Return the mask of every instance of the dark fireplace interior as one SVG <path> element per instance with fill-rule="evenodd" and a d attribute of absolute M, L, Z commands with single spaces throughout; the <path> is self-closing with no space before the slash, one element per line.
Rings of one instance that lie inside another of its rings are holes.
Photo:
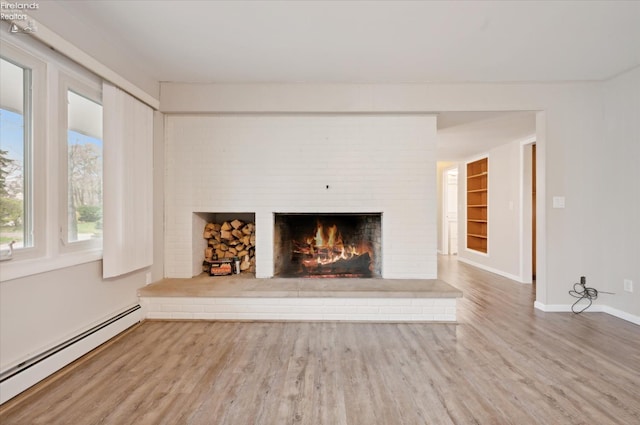
<path fill-rule="evenodd" d="M 275 218 L 274 245 L 274 275 L 280 277 L 357 278 L 372 278 L 381 277 L 381 213 L 333 214 L 300 214 L 276 213 Z"/>

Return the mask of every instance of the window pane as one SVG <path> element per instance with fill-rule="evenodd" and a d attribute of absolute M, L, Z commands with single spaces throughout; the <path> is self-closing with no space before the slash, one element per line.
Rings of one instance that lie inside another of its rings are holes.
<path fill-rule="evenodd" d="M 102 106 L 72 91 L 68 91 L 68 121 L 67 142 L 68 164 L 68 241 L 72 242 L 98 238 L 102 238 L 102 169 L 103 165 L 102 152 Z"/>
<path fill-rule="evenodd" d="M 31 131 L 30 108 L 31 100 L 26 93 L 30 93 L 30 71 L 0 57 L 0 245 L 5 246 L 12 241 L 16 241 L 14 248 L 33 247 L 32 228 L 30 159 L 31 145 Z"/>

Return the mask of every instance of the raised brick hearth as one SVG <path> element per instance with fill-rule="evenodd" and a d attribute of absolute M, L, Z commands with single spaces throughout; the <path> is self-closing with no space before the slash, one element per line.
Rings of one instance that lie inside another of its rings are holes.
<path fill-rule="evenodd" d="M 147 319 L 225 320 L 298 320 L 323 321 L 427 322 L 456 322 L 456 300 L 463 294 L 442 280 L 361 279 L 257 279 L 240 276 L 212 277 L 203 275 L 190 279 L 166 279 L 140 289 L 139 294 Z"/>

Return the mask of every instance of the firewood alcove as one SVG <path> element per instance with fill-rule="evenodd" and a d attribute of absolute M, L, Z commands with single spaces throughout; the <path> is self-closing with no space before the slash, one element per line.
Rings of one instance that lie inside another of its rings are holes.
<path fill-rule="evenodd" d="M 203 271 L 215 276 L 219 273 L 211 273 L 216 266 L 223 272 L 228 269 L 229 273 L 246 273 L 255 274 L 255 250 L 256 240 L 255 213 L 206 213 L 201 215 L 205 222 L 203 233 L 203 239 L 207 242 L 204 251 Z"/>

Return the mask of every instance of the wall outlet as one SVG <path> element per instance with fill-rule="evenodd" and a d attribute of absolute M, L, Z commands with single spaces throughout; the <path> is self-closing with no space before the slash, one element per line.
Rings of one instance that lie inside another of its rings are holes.
<path fill-rule="evenodd" d="M 151 283 L 152 279 L 152 274 L 151 272 L 147 272 L 146 275 L 146 283 L 147 285 Z"/>
<path fill-rule="evenodd" d="M 631 292 L 633 292 L 633 284 L 632 280 L 628 279 L 624 279 L 624 291 Z"/>
<path fill-rule="evenodd" d="M 563 196 L 554 196 L 552 199 L 553 208 L 557 208 L 561 209 L 565 208 L 565 197 Z"/>

